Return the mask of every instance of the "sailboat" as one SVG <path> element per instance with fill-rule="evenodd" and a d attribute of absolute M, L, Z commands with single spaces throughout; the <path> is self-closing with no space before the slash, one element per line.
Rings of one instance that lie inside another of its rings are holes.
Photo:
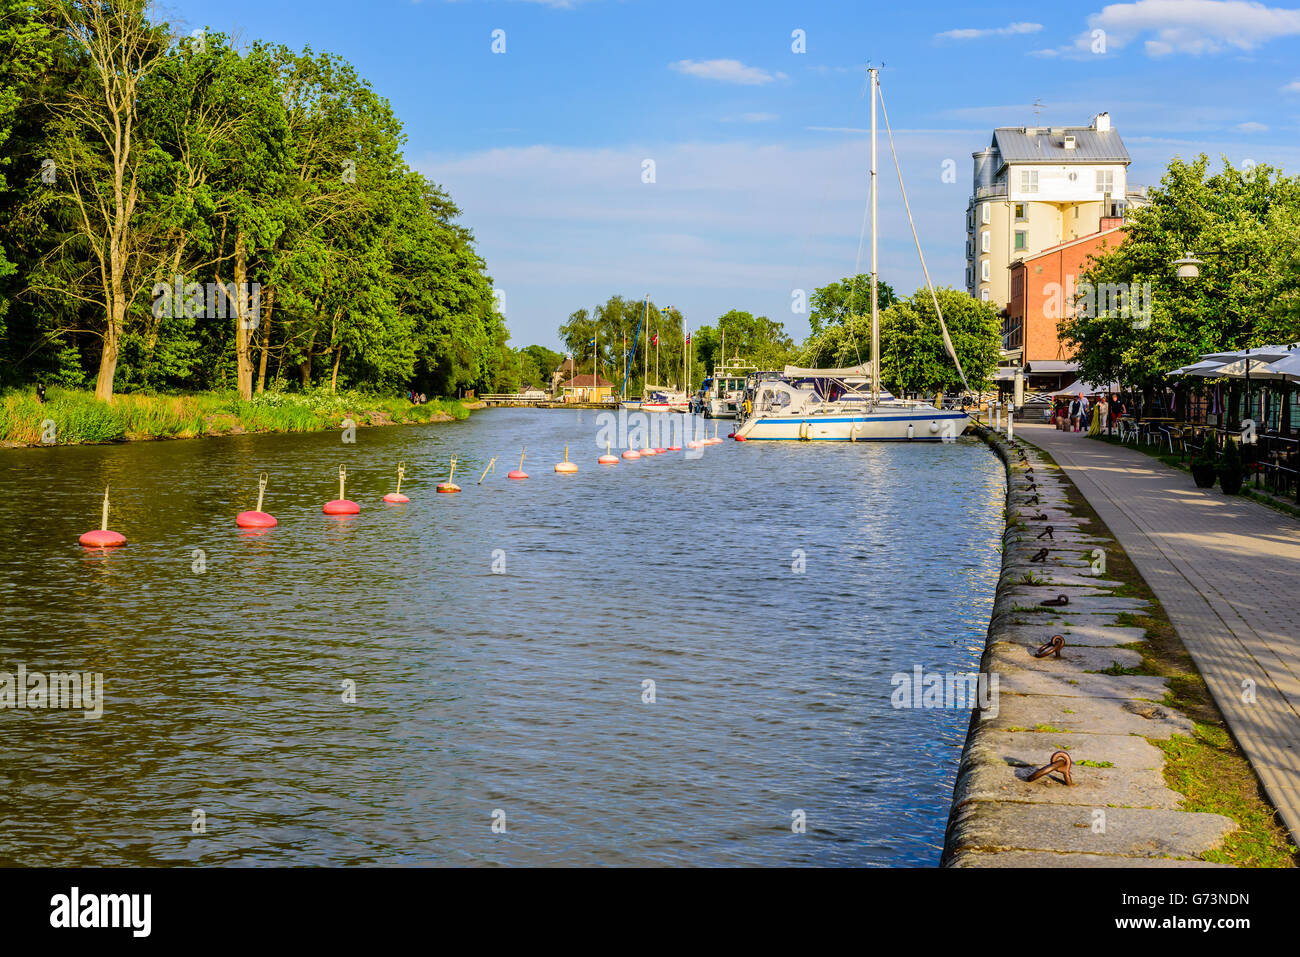
<path fill-rule="evenodd" d="M 841 369 L 804 369 L 787 366 L 780 376 L 765 374 L 750 377 L 741 410 L 743 422 L 735 431 L 737 440 L 920 441 L 953 440 L 971 421 L 960 409 L 946 409 L 921 401 L 897 399 L 882 391 L 880 381 L 880 325 L 878 303 L 877 210 L 877 101 L 881 104 L 878 69 L 870 67 L 871 111 L 870 219 L 871 225 L 870 299 L 871 303 L 871 363 Z M 965 377 L 954 350 L 925 263 L 902 183 L 900 168 L 899 182 L 925 278 L 938 316 L 946 348 L 965 385 Z"/>
<path fill-rule="evenodd" d="M 643 378 L 643 397 L 630 399 L 626 398 L 626 385 L 632 362 L 625 359 L 625 374 L 621 391 L 624 395 L 619 404 L 624 409 L 651 412 L 687 412 L 689 408 L 689 395 L 674 388 L 650 383 L 649 372 L 649 346 L 642 348 L 645 362 Z M 640 339 L 641 325 L 646 325 L 647 334 L 649 338 L 649 294 L 645 296 L 643 316 L 638 324 L 633 343 L 633 357 Z M 658 367 L 658 359 L 656 350 L 656 378 Z"/>

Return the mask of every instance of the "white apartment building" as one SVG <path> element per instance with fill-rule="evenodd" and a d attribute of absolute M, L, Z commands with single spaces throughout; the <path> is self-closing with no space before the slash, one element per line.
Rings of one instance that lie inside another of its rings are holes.
<path fill-rule="evenodd" d="M 1005 310 L 1010 299 L 1010 264 L 1018 259 L 1101 230 L 1104 219 L 1123 218 L 1128 205 L 1145 203 L 1144 191 L 1128 189 L 1127 170 L 1131 160 L 1107 113 L 1099 113 L 1088 127 L 1039 127 L 997 128 L 989 147 L 974 154 L 974 188 L 966 214 L 966 283 L 969 294 Z"/>

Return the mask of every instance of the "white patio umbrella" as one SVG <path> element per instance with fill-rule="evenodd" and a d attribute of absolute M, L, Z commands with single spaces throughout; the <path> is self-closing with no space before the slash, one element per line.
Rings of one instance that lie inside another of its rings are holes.
<path fill-rule="evenodd" d="M 1265 360 L 1258 360 L 1253 356 L 1248 359 L 1241 359 L 1220 365 L 1217 370 L 1208 374 L 1213 377 L 1221 377 L 1256 380 L 1282 380 L 1287 379 L 1285 375 L 1274 372 L 1270 363 Z"/>
<path fill-rule="evenodd" d="M 1292 343 L 1256 347 L 1226 352 L 1206 354 L 1202 356 L 1202 361 L 1215 360 L 1225 363 L 1240 359 L 1248 358 L 1254 361 L 1268 362 L 1283 358 L 1295 351 L 1300 344 Z"/>
<path fill-rule="evenodd" d="M 1291 353 L 1287 356 L 1264 365 L 1260 371 L 1271 373 L 1280 378 L 1292 381 L 1300 381 L 1300 351 Z M 1251 376 L 1255 374 L 1254 369 Z"/>
<path fill-rule="evenodd" d="M 1171 371 L 1169 375 L 1191 375 L 1203 377 L 1213 377 L 1220 374 L 1216 371 L 1224 366 L 1226 361 L 1211 359 L 1203 359 L 1194 363 Z"/>

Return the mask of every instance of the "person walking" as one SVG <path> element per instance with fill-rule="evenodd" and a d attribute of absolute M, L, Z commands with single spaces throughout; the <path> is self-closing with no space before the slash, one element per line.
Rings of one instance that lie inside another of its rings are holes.
<path fill-rule="evenodd" d="M 1100 431 L 1108 435 L 1110 434 L 1108 422 L 1109 412 L 1109 403 L 1106 396 L 1102 395 L 1098 401 L 1098 409 L 1100 424 Z"/>

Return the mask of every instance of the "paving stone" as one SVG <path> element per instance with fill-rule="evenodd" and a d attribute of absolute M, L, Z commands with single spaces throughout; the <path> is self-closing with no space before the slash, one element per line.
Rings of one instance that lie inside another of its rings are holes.
<path fill-rule="evenodd" d="M 950 826 L 948 845 L 952 850 L 1037 850 L 1116 855 L 1140 858 L 1194 858 L 1221 846 L 1224 837 L 1238 828 L 1232 820 L 1222 815 L 1163 809 L 1009 804 L 1000 802 L 978 802 L 959 809 Z"/>
<path fill-rule="evenodd" d="M 1149 702 L 1080 698 L 1050 695 L 1018 695 L 1001 694 L 999 698 L 999 714 L 986 722 L 993 728 L 1001 730 L 1017 727 L 1031 730 L 1042 727 L 1096 734 L 1136 734 L 1143 737 L 1165 739 L 1175 734 L 1191 735 L 1192 726 L 1190 720 L 1165 706 Z"/>
<path fill-rule="evenodd" d="M 1131 868 L 1174 867 L 1220 868 L 1229 866 L 1195 860 L 1170 859 L 1036 851 L 1006 851 L 998 852 L 964 851 L 956 854 L 945 866 L 957 868 L 1046 868 L 1055 867 L 1078 868 Z"/>

